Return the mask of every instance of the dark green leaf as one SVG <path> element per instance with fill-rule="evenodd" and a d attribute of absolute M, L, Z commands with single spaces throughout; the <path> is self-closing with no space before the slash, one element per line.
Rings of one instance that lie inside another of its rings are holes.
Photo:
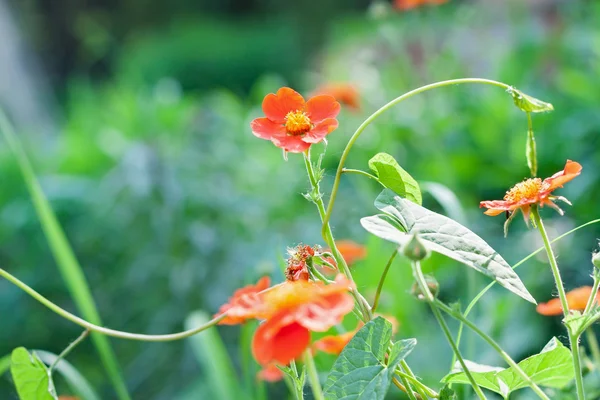
<path fill-rule="evenodd" d="M 395 159 L 390 155 L 386 153 L 378 153 L 368 161 L 369 168 L 375 172 L 380 182 L 386 187 L 397 193 L 399 195 L 417 204 L 422 205 L 422 195 L 418 184 L 411 175 L 401 168 Z"/>
<path fill-rule="evenodd" d="M 412 350 L 416 345 L 416 339 L 407 339 L 396 342 L 391 350 L 388 363 L 385 362 L 385 357 L 392 335 L 392 325 L 385 319 L 378 317 L 361 328 L 344 349 L 334 364 L 328 376 L 324 390 L 326 399 L 345 400 L 355 400 L 359 399 L 370 400 L 384 399 L 391 383 L 395 368 Z"/>
<path fill-rule="evenodd" d="M 20 400 L 55 400 L 57 399 L 53 383 L 49 375 L 48 370 L 35 353 L 31 354 L 22 346 L 13 350 L 11 357 L 11 372 Z"/>
<path fill-rule="evenodd" d="M 525 359 L 518 363 L 519 367 L 537 384 L 541 386 L 556 388 L 561 388 L 568 384 L 574 377 L 574 372 L 571 352 L 554 337 L 540 353 Z M 500 394 L 506 398 L 513 391 L 529 386 L 512 367 L 505 369 L 480 365 L 468 361 L 467 366 L 477 383 L 481 386 Z M 463 372 L 453 372 L 442 380 L 447 383 L 462 383 L 469 384 L 469 380 Z"/>
<path fill-rule="evenodd" d="M 361 219 L 361 223 L 366 230 L 381 238 L 403 246 L 407 243 L 412 234 L 418 233 L 419 237 L 430 251 L 437 252 L 462 263 L 494 279 L 501 285 L 526 300 L 535 304 L 535 301 L 523 284 L 518 276 L 504 259 L 480 237 L 462 225 L 451 219 L 420 206 L 400 197 L 390 190 L 386 189 L 377 197 L 375 203 L 376 207 L 396 220 L 406 229 L 404 233 L 381 216 L 374 216 Z"/>

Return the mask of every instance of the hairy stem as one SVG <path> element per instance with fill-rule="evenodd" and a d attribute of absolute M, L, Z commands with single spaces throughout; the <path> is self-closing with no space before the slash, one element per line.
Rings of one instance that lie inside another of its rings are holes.
<path fill-rule="evenodd" d="M 323 394 L 318 375 L 316 367 L 310 349 L 307 349 L 305 352 L 304 358 L 307 371 L 308 380 L 309 380 L 313 395 L 315 400 L 323 400 L 325 399 Z"/>

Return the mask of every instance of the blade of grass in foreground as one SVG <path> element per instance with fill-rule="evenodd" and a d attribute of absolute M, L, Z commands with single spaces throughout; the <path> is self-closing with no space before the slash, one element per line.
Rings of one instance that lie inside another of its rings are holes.
<path fill-rule="evenodd" d="M 0 110 L 0 130 L 16 158 L 48 243 L 63 279 L 73 299 L 83 318 L 96 325 L 102 325 L 102 323 L 86 279 L 70 245 L 36 177 L 32 167 L 10 123 L 2 110 Z M 117 360 L 108 338 L 100 334 L 92 333 L 91 338 L 120 400 L 131 400 Z"/>

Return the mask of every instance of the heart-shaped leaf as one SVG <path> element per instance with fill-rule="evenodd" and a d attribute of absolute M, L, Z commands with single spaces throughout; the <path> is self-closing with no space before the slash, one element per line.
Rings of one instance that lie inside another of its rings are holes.
<path fill-rule="evenodd" d="M 370 169 L 375 172 L 380 182 L 386 187 L 392 190 L 399 195 L 417 204 L 422 205 L 422 195 L 419 185 L 413 177 L 405 171 L 391 155 L 382 152 L 377 154 L 369 160 L 368 164 Z"/>
<path fill-rule="evenodd" d="M 50 377 L 48 370 L 35 353 L 31 354 L 22 346 L 13 350 L 11 357 L 11 372 L 20 400 L 55 400 L 57 399 L 53 383 Z"/>
<path fill-rule="evenodd" d="M 571 351 L 554 337 L 540 353 L 525 359 L 518 363 L 519 367 L 531 378 L 533 382 L 541 386 L 556 388 L 562 388 L 574 379 L 574 372 Z M 468 361 L 467 366 L 476 382 L 481 386 L 500 394 L 505 398 L 513 391 L 529 386 L 512 367 L 505 369 L 476 364 Z M 442 379 L 444 383 L 458 383 L 471 384 L 463 371 L 451 373 Z M 460 370 L 460 366 L 457 362 L 457 369 Z"/>
<path fill-rule="evenodd" d="M 428 250 L 442 254 L 475 269 L 483 274 L 495 279 L 499 284 L 526 300 L 535 304 L 535 301 L 518 276 L 504 259 L 490 246 L 481 238 L 469 229 L 449 218 L 431 211 L 414 203 L 404 199 L 388 189 L 384 189 L 375 201 L 375 206 L 399 223 L 404 228 L 406 233 L 399 229 L 383 216 L 374 216 L 361 219 L 362 226 L 371 233 L 381 238 L 395 243 L 401 246 L 405 245 L 413 234 L 418 234 Z"/>
<path fill-rule="evenodd" d="M 416 339 L 408 339 L 399 341 L 394 344 L 390 353 L 388 362 L 386 364 L 386 354 L 392 335 L 392 324 L 380 316 L 375 319 L 370 321 L 361 328 L 346 346 L 334 364 L 328 376 L 324 389 L 325 399 L 364 400 L 377 400 L 384 399 L 391 383 L 395 368 L 412 350 L 416 345 Z"/>

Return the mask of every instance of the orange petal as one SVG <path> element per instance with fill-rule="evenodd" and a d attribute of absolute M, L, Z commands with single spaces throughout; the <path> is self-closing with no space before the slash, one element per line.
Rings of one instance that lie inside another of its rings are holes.
<path fill-rule="evenodd" d="M 251 123 L 251 129 L 253 134 L 257 137 L 262 139 L 271 140 L 273 136 L 284 136 L 286 133 L 285 128 L 282 124 L 274 122 L 267 118 L 256 118 Z"/>
<path fill-rule="evenodd" d="M 335 118 L 339 114 L 341 107 L 334 97 L 329 95 L 318 95 L 309 99 L 306 104 L 306 109 L 307 113 L 310 118 L 312 123 L 317 124 L 326 119 Z"/>
<path fill-rule="evenodd" d="M 222 325 L 233 325 L 242 323 L 251 318 L 255 318 L 258 312 L 262 307 L 262 297 L 259 293 L 267 289 L 270 285 L 270 277 L 264 276 L 258 281 L 256 285 L 249 285 L 237 290 L 232 296 L 226 304 L 221 307 L 215 317 L 227 312 L 227 316 L 218 323 Z"/>
<path fill-rule="evenodd" d="M 268 94 L 264 99 L 262 105 L 263 111 L 266 117 L 274 122 L 282 124 L 285 122 L 285 117 L 289 112 L 294 111 L 303 110 L 305 107 L 305 102 L 303 97 L 299 93 L 288 87 L 282 87 L 277 92 L 277 94 Z"/>
<path fill-rule="evenodd" d="M 363 258 L 367 255 L 366 247 L 356 243 L 350 240 L 340 240 L 335 243 L 338 249 L 347 264 L 352 264 L 356 261 Z"/>
<path fill-rule="evenodd" d="M 253 338 L 252 349 L 253 354 L 258 363 L 262 365 L 267 365 L 274 362 L 284 365 L 301 356 L 310 343 L 310 331 L 294 320 L 293 316 L 285 312 L 282 312 L 260 325 L 257 329 Z"/>
<path fill-rule="evenodd" d="M 312 144 L 303 141 L 301 136 L 275 136 L 270 139 L 276 146 L 286 151 L 294 153 L 301 153 L 307 150 Z"/>
<path fill-rule="evenodd" d="M 566 294 L 567 302 L 570 310 L 584 310 L 586 306 L 592 290 L 592 287 L 588 286 L 584 286 L 570 291 Z M 547 302 L 538 304 L 536 311 L 541 314 L 549 316 L 554 315 L 559 315 L 563 314 L 562 306 L 559 298 L 554 298 Z M 596 301 L 600 300 L 598 292 L 596 295 Z"/>
<path fill-rule="evenodd" d="M 581 173 L 582 167 L 579 163 L 569 160 L 568 159 L 563 170 L 544 180 L 544 184 L 548 184 L 549 187 L 546 192 L 550 192 L 557 188 L 562 187 L 566 183 L 573 179 Z"/>
<path fill-rule="evenodd" d="M 347 83 L 337 83 L 335 84 L 330 84 L 319 87 L 316 91 L 317 94 L 325 94 L 333 96 L 337 101 L 354 110 L 358 110 L 360 107 L 360 96 L 358 91 L 354 85 Z"/>
<path fill-rule="evenodd" d="M 303 141 L 309 143 L 318 143 L 322 141 L 327 135 L 337 129 L 338 125 L 338 121 L 333 118 L 329 118 L 322 121 L 317 124 L 307 133 L 302 138 Z"/>
<path fill-rule="evenodd" d="M 257 378 L 264 381 L 271 382 L 276 382 L 281 380 L 284 376 L 284 372 L 275 365 L 277 364 L 269 364 L 257 374 Z"/>
<path fill-rule="evenodd" d="M 316 350 L 322 351 L 330 354 L 339 355 L 356 333 L 356 331 L 351 331 L 343 334 L 337 335 L 332 335 L 326 336 L 320 339 L 313 343 L 313 348 Z"/>

